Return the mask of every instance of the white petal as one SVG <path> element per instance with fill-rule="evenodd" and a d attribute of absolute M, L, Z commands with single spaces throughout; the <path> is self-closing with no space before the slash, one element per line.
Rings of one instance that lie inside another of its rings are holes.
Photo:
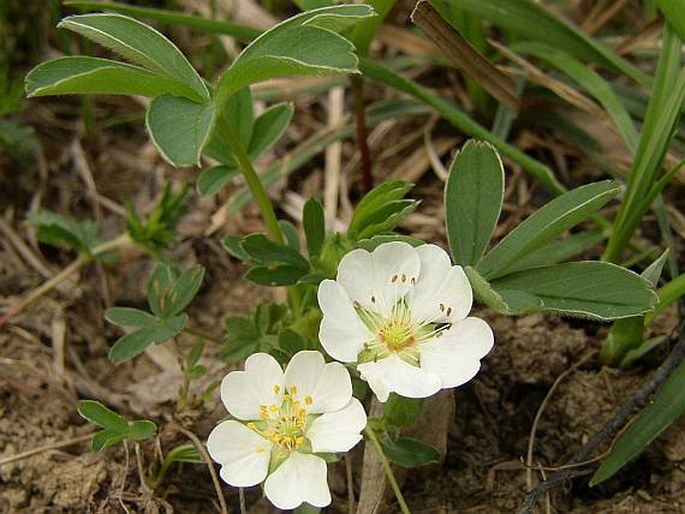
<path fill-rule="evenodd" d="M 306 407 L 308 413 L 319 413 L 339 410 L 348 404 L 352 395 L 351 379 L 348 371 L 343 365 L 337 362 L 326 364 L 323 355 L 317 351 L 300 351 L 292 358 L 285 371 L 285 386 L 290 392 L 294 384 L 296 388 L 296 394 L 291 395 Z"/>
<path fill-rule="evenodd" d="M 260 404 L 269 406 L 273 404 L 280 406 L 282 402 L 283 386 L 283 372 L 277 361 L 269 355 L 264 353 L 257 353 L 249 356 L 245 363 L 245 371 L 230 372 L 223 380 L 221 386 L 221 398 L 229 413 L 236 418 L 243 420 L 256 420 L 260 418 Z"/>
<path fill-rule="evenodd" d="M 473 297 L 472 289 L 469 281 L 461 266 L 449 266 L 449 256 L 443 250 L 434 245 L 422 245 L 416 249 L 421 257 L 421 274 L 416 286 L 412 292 L 410 303 L 413 320 L 417 323 L 426 322 L 452 322 L 466 317 L 472 307 Z"/>
<path fill-rule="evenodd" d="M 356 301 L 366 309 L 376 310 L 373 300 L 377 295 L 375 273 L 373 262 L 372 254 L 364 249 L 355 249 L 344 256 L 339 263 L 336 281 L 344 290 L 352 301 Z"/>
<path fill-rule="evenodd" d="M 470 317 L 453 324 L 450 330 L 443 332 L 443 336 L 432 340 L 421 345 L 421 365 L 423 369 L 439 376 L 441 380 L 443 388 L 455 387 L 465 383 L 476 375 L 480 367 L 480 359 L 486 355 L 492 348 L 494 340 L 493 332 L 484 320 L 474 317 Z"/>
<path fill-rule="evenodd" d="M 327 480 L 327 470 L 325 461 L 319 457 L 310 454 L 304 455 L 294 451 L 267 479 L 264 485 L 265 495 L 277 508 L 285 510 L 293 509 L 306 502 L 315 507 L 324 507 L 330 504 L 331 498 Z"/>
<path fill-rule="evenodd" d="M 356 398 L 352 398 L 344 408 L 335 412 L 328 412 L 315 419 L 306 434 L 311 443 L 313 452 L 347 452 L 358 443 L 362 437 L 360 433 L 366 425 L 367 419 L 363 406 Z"/>
<path fill-rule="evenodd" d="M 377 361 L 361 364 L 357 366 L 362 378 L 367 381 L 381 403 L 387 400 L 389 392 L 395 392 L 400 395 L 411 398 L 424 398 L 432 395 L 441 389 L 441 381 L 438 376 L 423 369 L 410 365 L 395 355 Z"/>
<path fill-rule="evenodd" d="M 379 245 L 372 254 L 375 273 L 376 289 L 380 294 L 377 300 L 379 306 L 376 310 L 387 315 L 398 300 L 407 294 L 418 280 L 421 267 L 421 260 L 415 248 L 405 242 L 392 242 Z"/>
<path fill-rule="evenodd" d="M 364 343 L 372 338 L 370 333 L 361 320 L 352 306 L 352 302 L 342 286 L 332 280 L 323 280 L 320 285 L 318 291 L 318 299 L 323 315 L 319 331 L 319 338 L 323 347 L 329 355 L 338 360 L 345 362 L 354 362 Z"/>
<path fill-rule="evenodd" d="M 271 443 L 258 434 L 236 421 L 231 420 L 220 423 L 210 434 L 207 441 L 207 450 L 213 460 L 221 464 L 220 474 L 223 480 L 234 487 L 247 487 L 255 485 L 263 481 L 267 474 L 271 453 Z"/>

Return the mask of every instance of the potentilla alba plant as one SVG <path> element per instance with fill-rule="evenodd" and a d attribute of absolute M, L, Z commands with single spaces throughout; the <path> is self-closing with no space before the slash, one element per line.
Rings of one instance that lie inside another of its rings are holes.
<path fill-rule="evenodd" d="M 284 371 L 274 358 L 264 353 L 253 354 L 245 361 L 245 370 L 229 373 L 221 384 L 221 398 L 228 411 L 235 419 L 222 422 L 208 435 L 207 448 L 211 457 L 221 465 L 220 475 L 228 484 L 238 487 L 254 486 L 264 481 L 264 494 L 279 509 L 293 509 L 305 502 L 316 507 L 324 507 L 332 501 L 328 486 L 326 461 L 319 455 L 348 451 L 361 440 L 361 432 L 366 425 L 366 414 L 360 402 L 352 396 L 352 387 L 349 373 L 341 363 L 326 363 L 322 354 L 316 351 L 302 351 L 295 354 Z"/>
<path fill-rule="evenodd" d="M 471 286 L 461 266 L 453 266 L 447 253 L 436 245 L 427 244 L 415 247 L 403 242 L 390 242 L 379 245 L 372 253 L 359 248 L 345 255 L 339 265 L 336 280 L 325 280 L 319 285 L 318 298 L 323 315 L 319 335 L 322 346 L 335 359 L 348 363 L 356 363 L 357 369 L 381 402 L 385 402 L 391 392 L 410 398 L 425 398 L 444 388 L 453 388 L 466 382 L 478 372 L 481 360 L 493 346 L 493 332 L 483 319 L 468 316 L 473 299 Z"/>

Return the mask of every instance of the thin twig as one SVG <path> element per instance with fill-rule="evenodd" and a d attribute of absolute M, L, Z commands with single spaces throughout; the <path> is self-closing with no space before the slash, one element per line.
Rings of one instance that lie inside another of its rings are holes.
<path fill-rule="evenodd" d="M 39 447 L 7 457 L 0 459 L 0 466 L 28 458 L 44 452 L 64 448 L 90 439 L 96 432 L 93 432 L 86 434 L 62 441 Z"/>
<path fill-rule="evenodd" d="M 198 452 L 206 463 L 216 491 L 222 514 L 228 514 L 228 509 L 214 465 L 205 447 L 196 435 L 192 432 L 175 423 L 174 422 L 173 428 L 190 439 Z"/>
<path fill-rule="evenodd" d="M 679 340 L 668 357 L 656 371 L 655 376 L 636 391 L 624 402 L 612 420 L 607 423 L 589 439 L 587 443 L 569 460 L 568 465 L 575 464 L 587 460 L 601 444 L 610 438 L 626 424 L 636 408 L 644 404 L 647 400 L 670 376 L 678 366 L 685 356 L 685 322 L 681 321 L 679 328 Z M 553 489 L 569 479 L 578 476 L 588 474 L 592 471 L 569 468 L 552 475 L 547 481 L 539 483 L 525 498 L 518 512 L 523 514 L 532 512 L 539 496 Z"/>

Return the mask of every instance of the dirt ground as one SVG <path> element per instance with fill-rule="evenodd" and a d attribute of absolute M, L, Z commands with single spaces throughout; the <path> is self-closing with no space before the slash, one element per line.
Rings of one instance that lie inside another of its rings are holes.
<path fill-rule="evenodd" d="M 126 249 L 114 265 L 87 265 L 0 327 L 0 513 L 219 513 L 216 494 L 206 464 L 174 464 L 164 481 L 153 490 L 149 480 L 170 448 L 190 442 L 188 431 L 202 440 L 225 414 L 216 394 L 199 408 L 179 408 L 175 400 L 181 383 L 177 352 L 196 343 L 190 335 L 179 337 L 179 347 L 159 346 L 128 363 L 113 367 L 106 355 L 121 331 L 104 321 L 103 312 L 113 305 L 145 307 L 145 283 L 152 261 L 140 250 Z M 400 473 L 407 502 L 415 514 L 516 512 L 529 489 L 566 463 L 650 375 L 667 353 L 667 347 L 629 370 L 603 368 L 597 354 L 609 326 L 548 315 L 509 318 L 481 308 L 477 311 L 495 330 L 495 346 L 475 380 L 442 397 L 440 410 L 426 409 L 415 435 L 438 441 L 444 456 L 442 464 Z M 0 154 L 0 306 L 7 310 L 76 258 L 75 252 L 39 244 L 24 220 L 27 213 L 44 206 L 66 215 L 95 218 L 107 238 L 123 231 L 127 201 L 145 213 L 168 178 L 176 183 L 196 181 L 199 169 L 173 170 L 159 157 L 143 130 L 141 105 L 134 99 L 103 97 L 87 105 L 96 129 L 89 129 L 83 122 L 84 103 L 79 99 L 35 99 L 17 118 L 35 134 L 43 149 L 38 160 L 21 161 Z M 179 225 L 181 240 L 173 256 L 186 265 L 197 261 L 208 269 L 204 285 L 189 313 L 196 328 L 221 335 L 225 317 L 244 313 L 266 298 L 284 299 L 283 291 L 267 290 L 242 280 L 245 269 L 220 246 L 222 236 L 265 230 L 253 205 L 229 215 L 228 204 L 234 185 L 212 199 L 191 198 L 191 209 Z M 681 418 L 637 459 L 602 486 L 588 488 L 589 473 L 572 479 L 540 500 L 538 512 L 611 513 L 685 513 L 685 419 Z M 445 160 L 464 141 L 452 128 L 426 115 L 376 126 L 370 133 L 377 180 L 402 177 L 418 184 L 410 195 L 423 203 L 401 226 L 403 232 L 446 246 L 441 201 L 443 182 L 432 171 L 428 154 L 421 141 L 428 126 L 433 133 L 433 149 Z M 131 418 L 151 418 L 161 427 L 155 440 L 93 454 L 86 439 L 94 429 L 76 413 L 76 401 L 83 398 L 96 398 Z M 324 160 L 318 157 L 271 190 L 283 217 L 297 223 L 302 199 L 322 191 Z M 598 169 L 555 140 L 523 131 L 516 145 L 556 164 L 563 163 L 570 187 L 600 177 Z M 508 162 L 505 214 L 497 230 L 498 238 L 550 197 Z M 296 116 L 282 143 L 259 166 L 275 162 L 301 141 L 325 128 L 326 101 L 319 96 L 294 97 Z M 349 512 L 344 462 L 329 467 L 329 479 L 335 501 L 326 512 Z M 210 346 L 202 361 L 209 371 L 193 392 L 197 393 L 232 369 L 219 358 L 219 350 Z M 352 201 L 358 197 L 355 145 L 347 141 L 342 148 L 344 187 L 349 188 Z M 257 487 L 244 491 L 248 513 L 274 512 Z M 361 477 L 363 447 L 351 454 L 356 496 L 370 479 Z M 673 310 L 660 318 L 654 333 L 670 333 L 678 322 Z M 240 512 L 238 490 L 222 488 L 231 512 Z M 682 210 L 682 187 L 679 183 L 665 200 Z M 391 495 L 387 496 L 379 512 L 400 512 Z M 651 219 L 642 236 L 649 239 L 655 224 Z M 370 97 L 382 95 L 375 86 L 367 86 Z M 341 220 L 350 213 L 341 205 Z M 596 463 L 581 468 L 593 473 Z"/>

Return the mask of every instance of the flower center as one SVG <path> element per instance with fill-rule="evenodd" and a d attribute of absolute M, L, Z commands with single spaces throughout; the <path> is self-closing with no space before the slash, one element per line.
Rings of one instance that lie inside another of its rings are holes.
<path fill-rule="evenodd" d="M 297 394 L 297 387 L 293 385 L 286 388 L 281 405 L 272 404 L 268 406 L 264 404 L 260 405 L 260 421 L 247 423 L 247 427 L 255 431 L 276 445 L 282 450 L 289 452 L 298 448 L 305 442 L 305 435 L 307 427 L 307 407 L 313 403 L 313 398 L 308 395 L 304 398 L 304 405 L 292 397 Z M 274 391 L 277 395 L 280 391 L 280 386 L 274 385 Z"/>
<path fill-rule="evenodd" d="M 357 363 L 376 362 L 392 355 L 396 355 L 409 364 L 419 367 L 421 363 L 420 348 L 421 344 L 434 338 L 442 336 L 442 332 L 450 328 L 451 323 L 417 322 L 412 319 L 411 311 L 405 299 L 398 300 L 387 315 L 366 309 L 356 302 L 354 306 L 356 311 L 371 333 L 375 335 L 372 339 L 364 343 L 363 349 L 358 356 Z"/>
<path fill-rule="evenodd" d="M 378 341 L 384 344 L 391 352 L 397 352 L 411 346 L 415 343 L 414 328 L 411 324 L 405 320 L 399 319 L 391 319 L 378 329 L 377 336 Z"/>

